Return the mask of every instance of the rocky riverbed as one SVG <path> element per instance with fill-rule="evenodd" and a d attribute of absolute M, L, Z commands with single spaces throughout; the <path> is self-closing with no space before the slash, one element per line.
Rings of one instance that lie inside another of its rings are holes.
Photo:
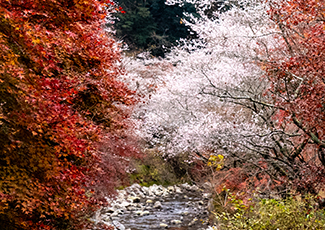
<path fill-rule="evenodd" d="M 211 207 L 211 194 L 205 190 L 196 186 L 197 185 L 184 184 L 166 187 L 155 185 L 149 187 L 145 187 L 135 184 L 122 190 L 118 190 L 118 195 L 114 198 L 109 199 L 110 207 L 103 207 L 95 216 L 95 221 L 114 226 L 116 230 L 142 230 L 167 229 L 192 230 L 207 229 L 209 222 L 209 207 Z"/>

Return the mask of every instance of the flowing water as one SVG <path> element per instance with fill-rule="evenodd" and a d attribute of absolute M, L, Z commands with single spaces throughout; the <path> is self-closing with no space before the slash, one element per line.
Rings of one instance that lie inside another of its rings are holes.
<path fill-rule="evenodd" d="M 124 225 L 126 229 L 137 230 L 142 230 L 169 229 L 190 230 L 207 229 L 208 219 L 209 214 L 206 209 L 207 201 L 203 199 L 201 193 L 195 192 L 187 192 L 182 194 L 174 194 L 169 197 L 154 199 L 152 204 L 145 203 L 145 200 L 141 201 L 138 205 L 145 214 L 146 215 L 140 215 L 136 213 L 136 210 L 125 210 L 118 215 L 114 219 Z M 160 208 L 153 208 L 153 203 L 160 200 L 161 204 Z M 163 224 L 169 225 L 165 228 Z"/>

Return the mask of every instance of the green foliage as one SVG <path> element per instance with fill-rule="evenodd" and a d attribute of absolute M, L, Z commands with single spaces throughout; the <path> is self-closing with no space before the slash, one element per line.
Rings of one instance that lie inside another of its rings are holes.
<path fill-rule="evenodd" d="M 262 229 L 273 230 L 282 229 L 280 230 L 289 229 L 325 229 L 325 222 L 324 218 L 325 214 L 325 210 L 319 210 L 315 208 L 317 205 L 314 199 L 310 198 L 300 201 L 293 198 L 289 198 L 284 200 L 268 199 L 263 199 L 253 204 L 247 204 L 242 200 L 231 194 L 229 194 L 229 199 L 232 205 L 232 211 L 226 211 L 219 213 L 215 213 L 216 216 L 219 223 L 218 229 L 231 229 L 235 230 L 240 229 L 248 229 L 257 230 Z"/>
<path fill-rule="evenodd" d="M 114 27 L 117 37 L 123 40 L 128 44 L 130 51 L 141 50 L 148 50 L 155 56 L 163 56 L 167 49 L 171 47 L 177 39 L 189 37 L 192 33 L 189 28 L 182 23 L 183 12 L 186 12 L 195 14 L 195 7 L 191 4 L 186 3 L 183 7 L 176 6 L 170 6 L 166 5 L 164 0 L 133 1 L 125 0 L 119 0 L 118 3 L 126 13 L 117 12 Z"/>
<path fill-rule="evenodd" d="M 175 42 L 181 38 L 194 37 L 196 36 L 194 32 L 189 28 L 182 23 L 182 18 L 184 18 L 184 12 L 192 14 L 198 17 L 195 7 L 192 4 L 186 3 L 181 7 L 177 5 L 170 6 L 166 5 L 164 0 L 153 0 L 150 7 L 150 11 L 156 24 L 156 32 L 154 33 L 162 37 L 152 36 L 152 42 L 151 53 L 155 56 L 164 56 L 164 51 L 163 46 L 170 48 Z"/>
<path fill-rule="evenodd" d="M 117 16 L 120 19 L 115 22 L 116 33 L 117 37 L 121 38 L 132 47 L 134 43 L 136 47 L 147 48 L 147 44 L 150 43 L 150 39 L 151 35 L 155 30 L 156 26 L 148 8 L 142 7 L 140 6 L 133 9 L 128 10 L 126 14 L 118 13 Z"/>
<path fill-rule="evenodd" d="M 134 173 L 130 174 L 130 183 L 138 183 L 144 186 L 149 186 L 153 184 L 160 184 L 164 185 L 175 184 L 179 182 L 170 164 L 160 157 L 160 156 L 153 152 L 147 152 L 147 155 L 143 159 L 139 160 L 135 160 L 133 163 L 133 167 L 136 169 Z"/>
<path fill-rule="evenodd" d="M 138 183 L 145 186 L 149 186 L 153 184 L 170 185 L 187 182 L 190 183 L 194 181 L 198 181 L 202 179 L 200 162 L 189 162 L 189 154 L 185 153 L 166 159 L 158 152 L 152 149 L 149 150 L 147 150 L 145 156 L 141 160 L 137 159 L 134 159 L 132 165 L 134 169 L 135 169 L 133 173 L 129 174 L 130 183 Z"/>

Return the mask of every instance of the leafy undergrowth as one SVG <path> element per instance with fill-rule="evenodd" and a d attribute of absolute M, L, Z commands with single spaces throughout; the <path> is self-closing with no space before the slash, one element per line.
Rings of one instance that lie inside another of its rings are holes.
<path fill-rule="evenodd" d="M 174 169 L 170 162 L 164 160 L 164 159 L 154 152 L 148 152 L 142 159 L 138 160 L 134 160 L 132 163 L 133 167 L 133 171 L 129 175 L 130 180 L 130 184 L 137 183 L 143 186 L 150 186 L 154 184 L 169 185 L 180 183 L 185 181 L 184 177 L 185 173 L 177 174 Z"/>
<path fill-rule="evenodd" d="M 290 198 L 277 200 L 275 199 L 260 199 L 253 202 L 251 199 L 248 203 L 229 193 L 228 199 L 231 208 L 218 213 L 214 213 L 218 223 L 217 227 L 213 227 L 213 229 L 231 229 L 235 230 L 240 229 L 250 229 L 255 230 L 262 229 L 275 230 L 279 229 L 283 230 L 288 229 L 325 229 L 325 209 L 320 209 L 316 199 L 311 197 L 303 199 Z"/>
<path fill-rule="evenodd" d="M 204 173 L 204 163 L 198 161 L 189 163 L 189 155 L 185 153 L 183 154 L 179 154 L 177 157 L 165 158 L 155 151 L 151 151 L 147 150 L 143 158 L 141 159 L 135 159 L 131 162 L 131 166 L 132 170 L 130 170 L 129 175 L 129 184 L 138 183 L 143 186 L 150 186 L 154 184 L 164 185 L 165 186 L 178 184 L 183 183 L 191 183 L 199 181 L 203 178 L 200 174 Z M 118 189 L 122 189 L 125 187 L 118 187 Z"/>

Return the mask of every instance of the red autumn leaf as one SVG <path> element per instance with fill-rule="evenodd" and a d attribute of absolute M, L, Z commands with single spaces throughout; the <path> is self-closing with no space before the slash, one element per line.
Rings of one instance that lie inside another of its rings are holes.
<path fill-rule="evenodd" d="M 108 36 L 103 27 L 107 13 L 102 10 L 107 4 L 113 4 L 110 0 L 69 1 L 33 0 L 21 1 L 0 1 L 0 117 L 4 117 L 0 123 L 0 149 L 1 159 L 6 159 L 0 165 L 1 181 L 5 181 L 0 188 L 0 193 L 5 199 L 0 200 L 0 228 L 11 224 L 20 229 L 49 229 L 60 228 L 57 223 L 67 224 L 72 229 L 81 229 L 89 224 L 82 217 L 86 212 L 96 209 L 100 194 L 98 187 L 102 191 L 111 192 L 117 178 L 116 171 L 123 171 L 124 165 L 119 165 L 118 156 L 132 155 L 136 152 L 120 149 L 116 143 L 110 141 L 110 137 L 116 137 L 118 142 L 125 139 L 125 131 L 128 125 L 125 119 L 129 114 L 117 104 L 130 105 L 135 103 L 133 93 L 116 78 L 121 72 L 117 64 L 120 58 L 116 42 Z M 85 194 L 95 188 L 95 193 L 90 197 Z"/>

